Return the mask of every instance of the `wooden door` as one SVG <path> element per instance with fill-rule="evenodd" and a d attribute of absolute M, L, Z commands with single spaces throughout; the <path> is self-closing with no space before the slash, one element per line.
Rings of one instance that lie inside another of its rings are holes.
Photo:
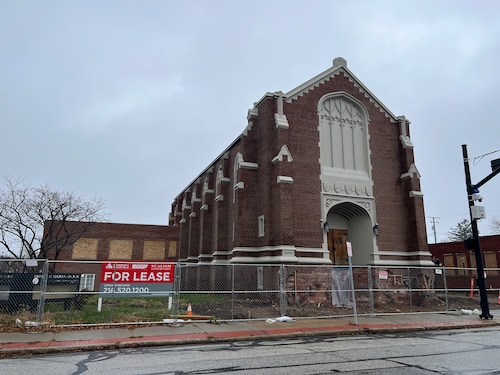
<path fill-rule="evenodd" d="M 347 230 L 342 230 L 330 229 L 328 232 L 328 247 L 330 254 L 330 259 L 334 265 L 348 265 L 348 258 L 346 242 L 347 242 Z"/>

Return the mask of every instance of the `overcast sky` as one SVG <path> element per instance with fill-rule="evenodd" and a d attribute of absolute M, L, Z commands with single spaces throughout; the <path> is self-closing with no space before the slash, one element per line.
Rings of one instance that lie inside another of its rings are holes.
<path fill-rule="evenodd" d="M 0 0 L 0 175 L 20 178 L 32 185 L 47 183 L 60 190 L 70 190 L 89 199 L 96 197 L 104 199 L 112 222 L 167 225 L 172 200 L 245 129 L 247 110 L 267 92 L 287 92 L 330 67 L 335 56 L 344 56 L 351 71 L 396 115 L 405 115 L 411 122 L 411 134 L 424 197 L 429 242 L 435 242 L 431 219 L 435 216 L 437 241 L 441 242 L 458 222 L 469 217 L 461 145 L 468 144 L 469 157 L 478 157 L 470 167 L 474 183 L 491 173 L 490 161 L 500 157 L 500 73 L 500 1 L 420 0 L 411 1 L 339 0 L 139 1 L 58 1 Z M 480 190 L 488 218 L 500 215 L 500 177 L 494 178 Z M 488 220 L 480 220 L 481 234 L 492 234 Z"/>

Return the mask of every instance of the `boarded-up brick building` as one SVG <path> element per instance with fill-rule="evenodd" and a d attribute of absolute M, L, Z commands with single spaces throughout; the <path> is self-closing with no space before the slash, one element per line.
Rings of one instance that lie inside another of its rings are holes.
<path fill-rule="evenodd" d="M 53 271 L 61 273 L 73 273 L 82 275 L 82 284 L 81 289 L 93 290 L 98 287 L 101 270 L 101 263 L 109 260 L 114 261 L 136 261 L 141 260 L 151 262 L 163 261 L 172 262 L 177 261 L 178 243 L 178 229 L 170 226 L 131 224 L 109 223 L 67 222 L 61 223 L 55 221 L 55 229 L 53 228 L 54 224 L 46 222 L 44 236 L 51 236 L 48 242 L 53 245 L 49 248 L 46 258 L 50 260 L 58 260 L 50 263 Z M 76 238 L 67 238 L 66 232 L 74 234 Z M 58 225 L 65 225 L 63 230 L 58 230 Z M 61 246 L 66 241 L 67 245 Z"/>
<path fill-rule="evenodd" d="M 447 285 L 451 288 L 468 288 L 470 285 L 470 279 L 476 277 L 477 273 L 476 268 L 477 268 L 475 252 L 465 248 L 464 242 L 448 242 L 444 243 L 429 244 L 429 249 L 434 259 L 439 260 L 440 264 L 448 268 L 447 273 Z M 492 235 L 490 236 L 481 236 L 480 241 L 483 265 L 486 272 L 486 284 L 487 288 L 500 288 L 500 235 Z"/>
<path fill-rule="evenodd" d="M 335 58 L 332 67 L 287 93 L 275 92 L 265 94 L 248 112 L 248 123 L 242 134 L 232 143 L 176 197 L 173 203 L 169 224 L 179 230 L 179 260 L 200 263 L 264 263 L 347 264 L 347 242 L 352 244 L 354 264 L 413 265 L 432 265 L 427 245 L 423 199 L 410 136 L 409 121 L 403 116 L 395 116 L 348 68 L 344 58 Z"/>
<path fill-rule="evenodd" d="M 53 247 L 48 250 L 47 259 L 88 261 L 95 260 L 128 260 L 175 261 L 177 254 L 178 232 L 175 228 L 167 226 L 134 224 L 106 223 L 64 222 L 70 233 L 78 233 L 79 238 L 74 241 L 70 240 L 69 245 L 61 250 L 56 258 Z M 82 233 L 73 227 L 86 227 Z"/>

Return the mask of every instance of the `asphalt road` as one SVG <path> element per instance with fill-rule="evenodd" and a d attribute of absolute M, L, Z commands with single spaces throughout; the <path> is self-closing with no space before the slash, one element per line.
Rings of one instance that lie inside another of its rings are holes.
<path fill-rule="evenodd" d="M 4 359 L 0 361 L 1 374 L 38 374 L 104 374 L 108 375 L 151 374 L 193 375 L 222 374 L 238 375 L 249 374 L 330 374 L 334 373 L 373 374 L 500 374 L 500 327 L 469 330 L 425 331 L 388 334 L 341 336 L 333 338 L 317 337 L 270 341 L 251 341 L 194 345 L 183 345 L 76 353 Z"/>

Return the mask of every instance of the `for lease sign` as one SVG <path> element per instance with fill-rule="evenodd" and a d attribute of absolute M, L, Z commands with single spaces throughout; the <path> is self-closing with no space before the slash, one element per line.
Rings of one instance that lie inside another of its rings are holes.
<path fill-rule="evenodd" d="M 102 264 L 100 283 L 100 297 L 156 296 L 164 296 L 170 294 L 173 286 L 175 265 L 172 263 L 151 263 L 138 261 L 124 262 L 115 262 L 109 261 Z"/>

